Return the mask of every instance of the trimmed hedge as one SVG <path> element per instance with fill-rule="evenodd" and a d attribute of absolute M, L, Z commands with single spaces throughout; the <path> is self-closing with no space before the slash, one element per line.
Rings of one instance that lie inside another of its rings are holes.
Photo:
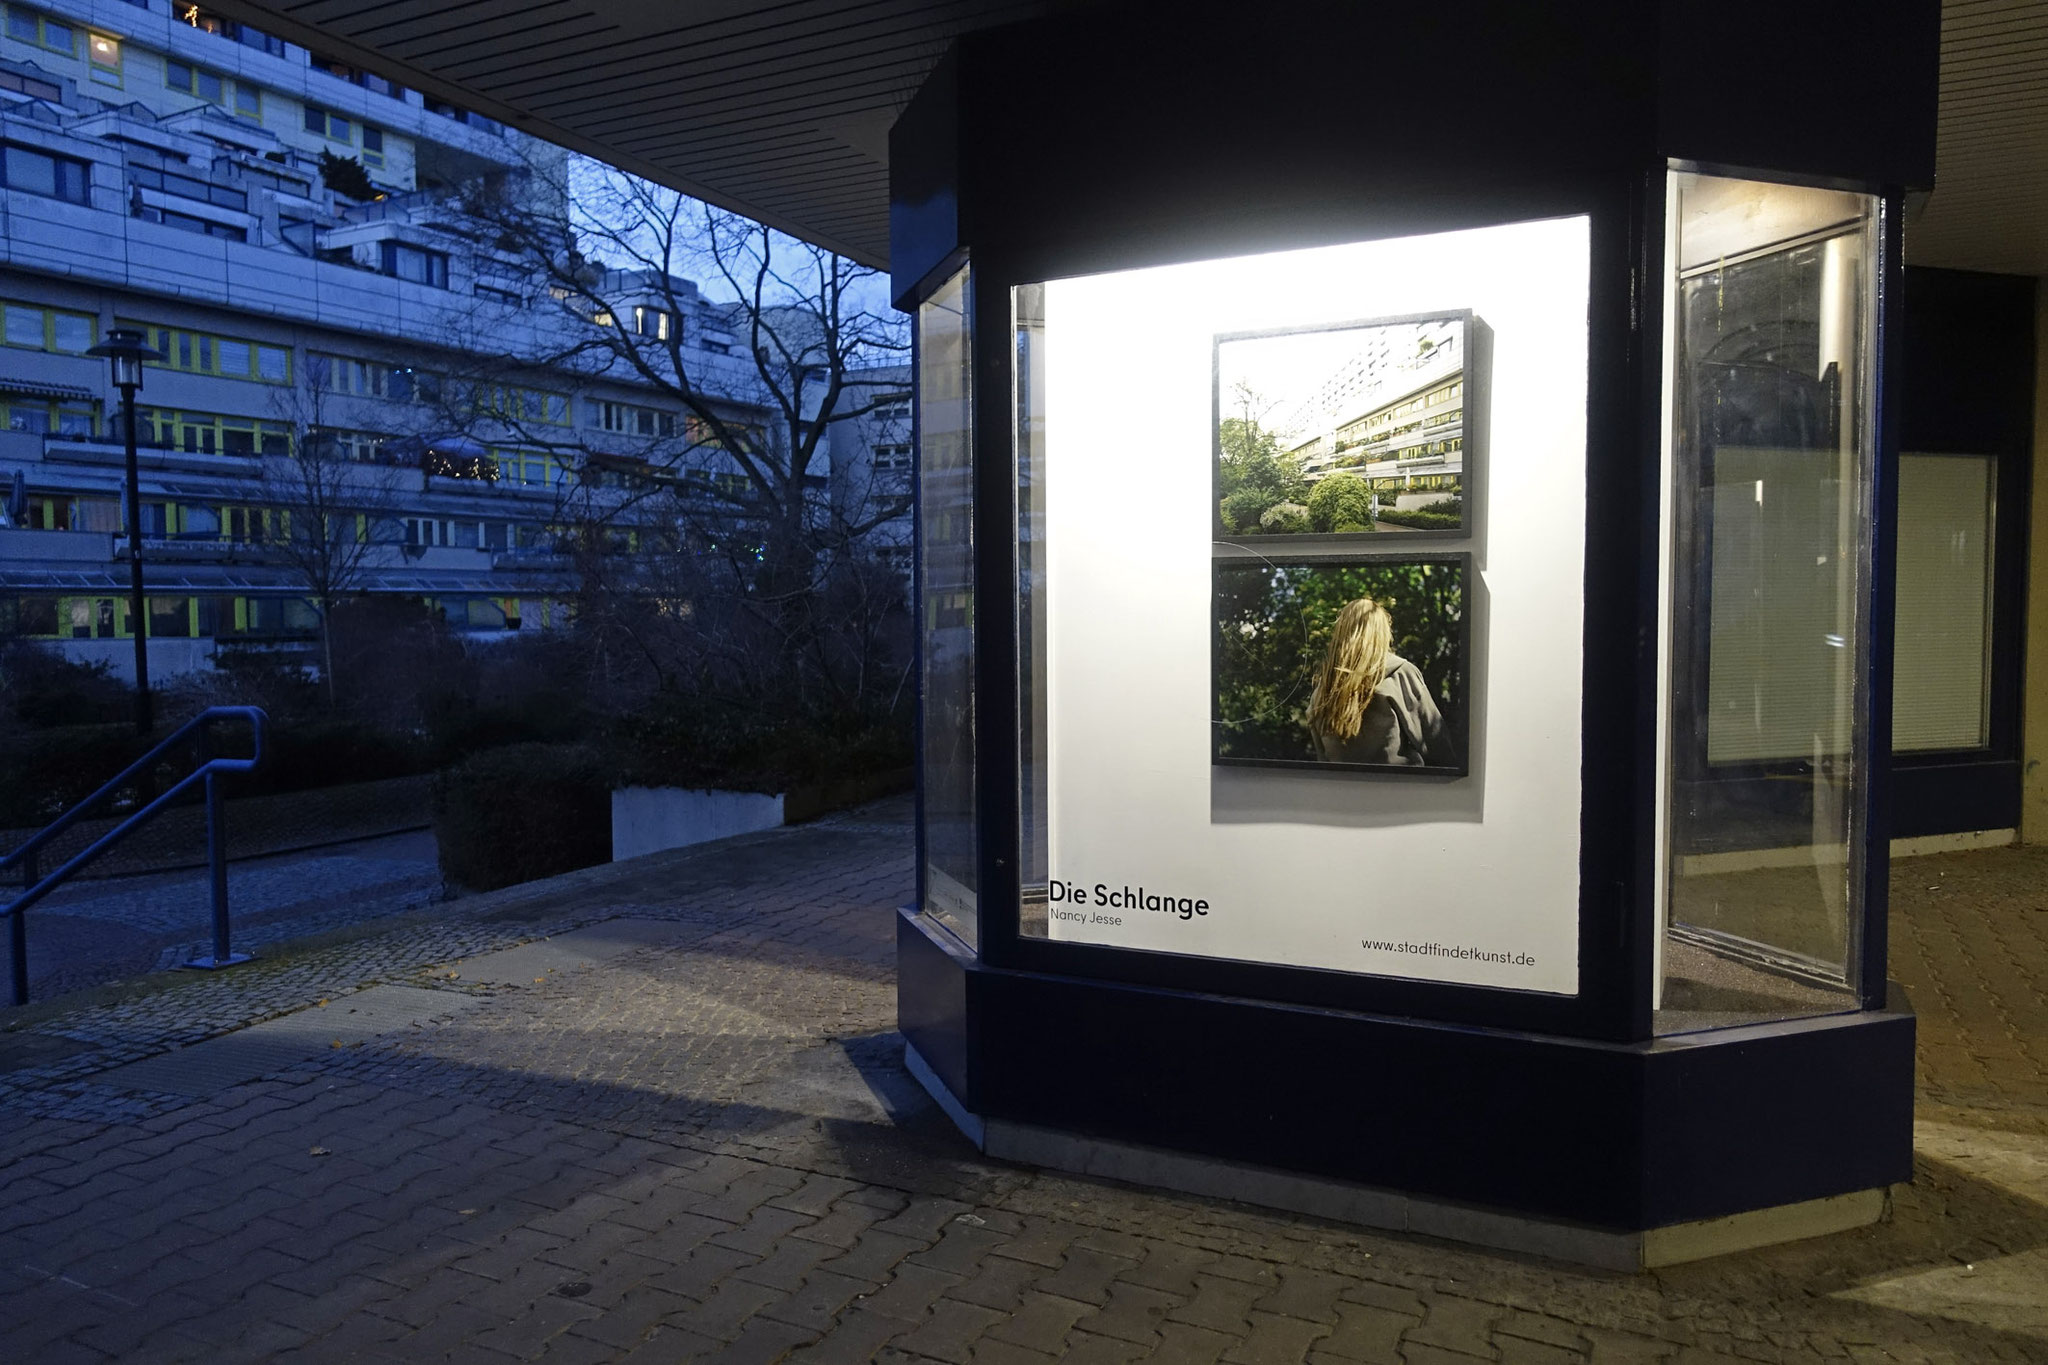
<path fill-rule="evenodd" d="M 619 785 L 698 787 L 780 794 L 799 787 L 868 778 L 908 767 L 914 750 L 905 724 L 783 720 L 774 721 L 723 714 L 679 704 L 625 719 L 615 729 L 612 746 L 620 758 L 615 777 Z"/>
<path fill-rule="evenodd" d="M 379 728 L 344 719 L 321 719 L 297 724 L 272 722 L 268 729 L 265 762 L 259 771 L 237 784 L 238 792 L 281 793 L 417 775 L 432 770 L 431 754 L 426 745 Z M 240 752 L 240 727 L 231 727 L 228 743 L 235 752 Z"/>
<path fill-rule="evenodd" d="M 128 724 L 65 726 L 15 732 L 0 740 L 0 828 L 26 828 L 43 826 L 88 796 L 147 751 L 156 739 L 139 737 Z M 189 769 L 189 758 L 177 762 L 179 774 Z M 94 814 L 112 814 L 104 808 Z"/>
<path fill-rule="evenodd" d="M 611 860 L 610 777 L 598 755 L 582 745 L 519 744 L 479 753 L 439 773 L 435 784 L 434 825 L 443 877 L 468 889 L 485 891 L 546 877 Z"/>

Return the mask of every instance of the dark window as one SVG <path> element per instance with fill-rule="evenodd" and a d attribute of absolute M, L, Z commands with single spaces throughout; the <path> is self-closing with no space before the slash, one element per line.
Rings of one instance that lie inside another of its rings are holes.
<path fill-rule="evenodd" d="M 14 91 L 35 98 L 53 102 L 61 101 L 61 88 L 56 84 L 9 72 L 0 72 L 0 90 Z"/>
<path fill-rule="evenodd" d="M 0 186 L 80 204 L 88 202 L 89 163 L 8 144 L 0 149 Z"/>
<path fill-rule="evenodd" d="M 149 614 L 149 635 L 163 637 L 189 637 L 192 633 L 187 597 L 149 598 L 146 602 Z"/>
<path fill-rule="evenodd" d="M 381 273 L 406 281 L 444 289 L 448 287 L 448 259 L 446 254 L 388 240 L 381 244 Z"/>

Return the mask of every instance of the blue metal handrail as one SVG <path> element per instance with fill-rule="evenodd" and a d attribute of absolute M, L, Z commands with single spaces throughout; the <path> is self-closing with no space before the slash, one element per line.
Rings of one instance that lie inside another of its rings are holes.
<path fill-rule="evenodd" d="M 10 923 L 13 1004 L 27 1003 L 28 983 L 25 912 L 138 827 L 153 818 L 195 785 L 203 782 L 213 922 L 213 955 L 187 964 L 196 967 L 222 967 L 250 959 L 230 952 L 224 814 L 219 779 L 222 774 L 253 772 L 263 761 L 267 715 L 262 709 L 245 705 L 207 708 L 73 808 L 0 860 L 0 874 L 21 866 L 24 872 L 24 890 L 0 910 Z M 203 747 L 213 724 L 232 719 L 246 719 L 251 726 L 252 752 L 244 758 L 207 756 L 202 746 L 200 765 L 46 876 L 38 876 L 39 853 L 51 841 L 85 817 L 88 812 L 154 766 L 169 751 L 195 734 Z"/>

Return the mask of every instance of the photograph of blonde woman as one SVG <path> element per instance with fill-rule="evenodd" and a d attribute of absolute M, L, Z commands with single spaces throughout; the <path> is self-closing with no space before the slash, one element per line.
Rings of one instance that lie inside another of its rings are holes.
<path fill-rule="evenodd" d="M 1279 562 L 1255 554 L 1215 560 L 1212 761 L 1221 764 L 1321 768 L 1383 774 L 1462 775 L 1467 763 L 1468 668 L 1465 596 L 1470 556 L 1452 553 L 1412 557 Z"/>
<path fill-rule="evenodd" d="M 1419 668 L 1392 650 L 1392 620 L 1387 610 L 1369 597 L 1350 601 L 1337 617 L 1308 708 L 1307 722 L 1319 757 L 1328 762 L 1447 767 L 1454 763 L 1440 711 Z"/>

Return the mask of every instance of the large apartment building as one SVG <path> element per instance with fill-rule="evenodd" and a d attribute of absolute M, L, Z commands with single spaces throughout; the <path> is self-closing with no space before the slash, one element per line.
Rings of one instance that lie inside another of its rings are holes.
<path fill-rule="evenodd" d="M 731 501 L 745 493 L 740 470 L 658 383 L 543 358 L 577 353 L 579 332 L 609 327 L 684 346 L 697 390 L 724 395 L 733 422 L 748 424 L 758 377 L 737 350 L 735 315 L 679 278 L 608 271 L 599 290 L 614 306 L 602 316 L 577 315 L 471 213 L 464 196 L 482 194 L 569 240 L 560 149 L 193 6 L 161 0 L 5 0 L 0 50 L 0 633 L 62 641 L 66 653 L 126 670 L 130 657 L 120 407 L 105 361 L 85 354 L 115 327 L 138 328 L 158 351 L 136 402 L 152 672 L 168 675 L 209 665 L 222 647 L 264 647 L 309 637 L 316 624 L 307 579 L 286 548 L 295 501 L 276 470 L 307 462 L 339 466 L 362 540 L 372 544 L 349 590 L 421 599 L 458 628 L 488 635 L 557 624 L 572 580 L 562 541 L 566 504 L 617 505 L 622 540 L 662 503 L 635 494 L 657 480 L 677 496 Z M 871 418 L 832 438 L 831 478 L 871 481 L 876 440 L 907 466 L 908 414 L 899 434 Z"/>

